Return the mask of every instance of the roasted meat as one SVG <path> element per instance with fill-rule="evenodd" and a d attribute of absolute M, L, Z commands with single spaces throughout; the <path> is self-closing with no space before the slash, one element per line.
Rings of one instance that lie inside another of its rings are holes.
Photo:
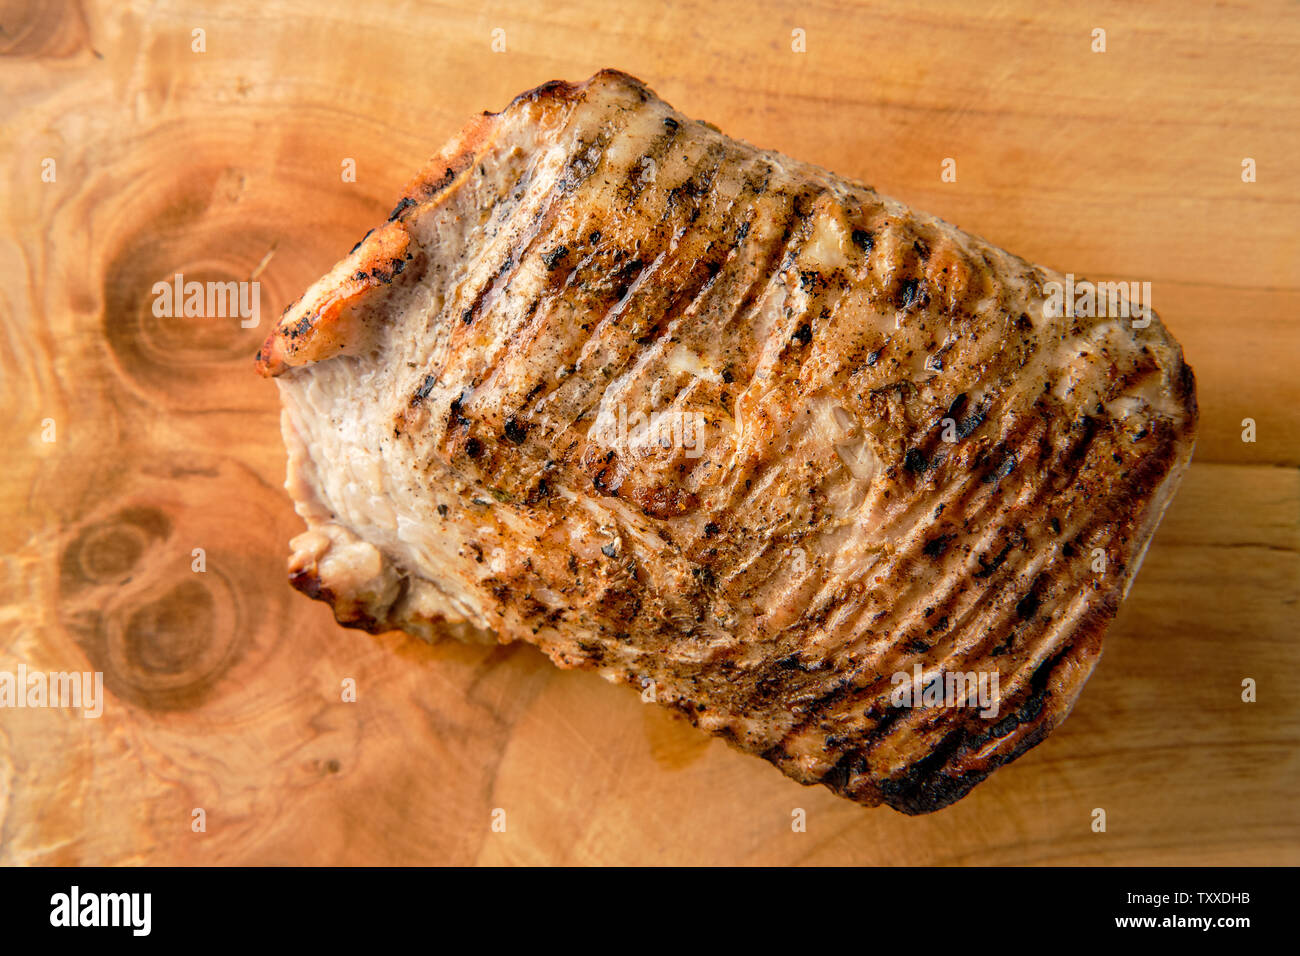
<path fill-rule="evenodd" d="M 673 110 L 635 78 L 608 70 L 579 85 L 552 81 L 475 120 L 415 178 L 388 218 L 286 311 L 258 354 L 257 369 L 280 386 L 291 495 L 309 530 L 292 541 L 291 581 L 353 627 L 536 645 L 562 668 L 585 668 L 634 687 L 804 784 L 821 783 L 849 799 L 917 814 L 946 806 L 1064 720 L 1098 659 L 1103 638 L 1192 452 L 1196 420 L 1193 374 L 1151 309 L 1103 294 L 1078 303 L 1059 290 L 1074 281 L 820 168 L 734 140 Z"/>

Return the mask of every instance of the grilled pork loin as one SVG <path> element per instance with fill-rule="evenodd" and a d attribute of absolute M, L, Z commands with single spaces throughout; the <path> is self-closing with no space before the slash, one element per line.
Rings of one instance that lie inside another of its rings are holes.
<path fill-rule="evenodd" d="M 536 645 L 561 667 L 591 669 L 680 711 L 695 725 L 771 762 L 800 783 L 820 783 L 857 802 L 921 814 L 951 804 L 994 770 L 1034 746 L 1065 718 L 1099 657 L 1102 640 L 1192 452 L 1197 415 L 1192 372 L 1153 312 L 1125 318 L 1060 299 L 1066 278 L 820 168 L 736 141 L 675 111 L 634 78 L 608 70 L 577 86 L 553 81 L 474 121 L 416 177 L 389 217 L 284 314 L 258 354 L 257 369 L 280 386 L 291 495 L 309 530 L 292 541 L 291 581 L 351 627 Z"/>

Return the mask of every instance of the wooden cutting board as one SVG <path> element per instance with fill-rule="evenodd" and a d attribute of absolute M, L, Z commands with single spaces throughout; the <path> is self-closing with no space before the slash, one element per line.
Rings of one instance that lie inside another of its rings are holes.
<path fill-rule="evenodd" d="M 1294 4 L 986 4 L 674 2 L 382 6 L 342 2 L 101 3 L 0 0 L 0 436 L 7 454 L 0 475 L 0 670 L 103 670 L 108 687 L 100 719 L 61 709 L 0 709 L 0 863 L 812 863 L 1300 863 L 1300 553 L 1300 17 Z M 1143 280 L 1197 373 L 1203 421 L 1195 462 L 1108 637 L 1103 661 L 1064 728 L 953 807 L 922 819 L 863 808 L 797 783 L 590 674 L 559 671 L 530 647 L 474 648 L 347 631 L 285 583 L 286 541 L 302 527 L 285 495 L 276 388 L 253 375 L 251 357 L 274 316 L 386 215 L 407 179 L 466 119 L 550 78 L 581 79 L 608 65 L 637 74 L 673 105 L 736 136 L 857 177 L 1030 259 L 1098 280 Z M 154 286 L 181 273 L 188 281 L 259 281 L 262 321 L 156 316 Z"/>

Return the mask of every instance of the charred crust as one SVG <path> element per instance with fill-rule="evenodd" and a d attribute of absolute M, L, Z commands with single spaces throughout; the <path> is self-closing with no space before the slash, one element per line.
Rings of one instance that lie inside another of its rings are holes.
<path fill-rule="evenodd" d="M 467 430 L 470 424 L 470 420 L 462 414 L 462 402 L 466 396 L 464 392 L 449 404 L 447 424 L 447 428 L 448 434 L 454 430 Z"/>
<path fill-rule="evenodd" d="M 1050 728 L 1043 724 L 1024 736 L 1011 751 L 988 766 L 955 774 L 935 772 L 936 763 L 923 767 L 921 762 L 905 776 L 881 781 L 879 788 L 885 804 L 898 811 L 908 815 L 922 815 L 944 809 L 967 795 L 973 788 L 984 780 L 998 767 L 1014 760 L 1047 738 Z"/>
<path fill-rule="evenodd" d="M 1006 450 L 998 461 L 980 480 L 984 483 L 996 483 L 1008 477 L 1015 469 L 1019 461 L 1017 453 L 1013 450 Z"/>
<path fill-rule="evenodd" d="M 917 476 L 924 474 L 929 469 L 930 464 L 923 452 L 916 448 L 911 448 L 905 453 L 903 465 L 908 471 Z"/>
<path fill-rule="evenodd" d="M 390 223 L 400 218 L 405 210 L 417 204 L 416 200 L 410 197 L 403 197 L 396 205 L 390 213 L 387 219 Z"/>
<path fill-rule="evenodd" d="M 441 176 L 424 182 L 421 186 L 422 199 L 427 202 L 448 188 L 455 180 L 464 167 L 459 170 L 447 165 Z"/>
<path fill-rule="evenodd" d="M 851 780 L 856 776 L 865 775 L 869 772 L 869 764 L 865 756 L 858 752 L 851 751 L 842 755 L 835 765 L 823 776 L 821 782 L 834 792 L 840 793 L 847 789 Z"/>
<path fill-rule="evenodd" d="M 886 804 L 899 811 L 911 815 L 930 813 L 950 805 L 964 796 L 999 767 L 1016 759 L 1044 740 L 1061 717 L 1047 707 L 1052 698 L 1051 681 L 1064 661 L 1076 659 L 1088 651 L 1089 634 L 1102 619 L 1096 616 L 1092 622 L 1083 622 L 1083 633 L 1076 642 L 1042 663 L 1035 671 L 1023 698 L 1014 709 L 986 731 L 974 733 L 966 726 L 954 727 L 930 754 L 915 763 L 905 773 L 882 780 L 877 784 Z M 1026 727 L 1012 746 L 984 760 L 967 760 L 991 741 L 1010 737 Z"/>
<path fill-rule="evenodd" d="M 409 404 L 412 407 L 422 404 L 432 391 L 436 385 L 436 376 L 432 374 L 426 374 L 421 384 L 413 394 Z"/>
<path fill-rule="evenodd" d="M 975 578 L 984 579 L 993 575 L 1004 562 L 1012 549 L 1012 544 L 1008 543 L 992 558 L 988 559 L 986 554 L 979 554 L 978 559 L 981 570 L 975 573 Z"/>
<path fill-rule="evenodd" d="M 896 291 L 895 306 L 900 310 L 907 310 L 918 304 L 923 304 L 924 294 L 920 280 L 915 278 L 907 278 L 900 283 Z"/>
<path fill-rule="evenodd" d="M 332 590 L 323 584 L 316 569 L 314 567 L 290 573 L 290 582 L 293 587 L 310 598 L 330 605 L 337 623 L 342 627 L 363 630 L 373 634 L 382 633 L 392 628 L 384 621 L 377 620 L 359 607 L 349 609 L 340 601 Z"/>
<path fill-rule="evenodd" d="M 585 84 L 573 84 L 566 81 L 556 79 L 547 81 L 531 89 L 518 94 L 502 112 L 508 111 L 524 104 L 548 99 L 567 100 L 575 99 L 582 91 Z"/>
<path fill-rule="evenodd" d="M 373 233 L 374 229 L 372 228 L 353 246 L 349 252 L 349 254 L 356 252 L 361 246 Z M 392 217 L 390 217 L 391 222 Z"/>
<path fill-rule="evenodd" d="M 335 599 L 334 595 L 328 587 L 324 586 L 314 568 L 293 572 L 290 576 L 290 582 L 293 587 L 314 600 L 320 600 L 332 604 Z"/>
<path fill-rule="evenodd" d="M 554 270 L 568 256 L 569 250 L 567 246 L 563 244 L 559 244 L 550 250 L 542 254 L 542 259 L 548 270 Z"/>
<path fill-rule="evenodd" d="M 986 418 L 988 407 L 982 404 L 974 408 L 971 413 L 959 422 L 956 429 L 958 439 L 967 438 L 983 424 Z"/>
<path fill-rule="evenodd" d="M 956 534 L 941 534 L 931 539 L 927 540 L 923 547 L 923 553 L 929 557 L 937 558 L 942 556 L 947 550 L 951 542 L 956 538 Z"/>
<path fill-rule="evenodd" d="M 522 423 L 518 419 L 511 417 L 505 422 L 503 432 L 504 436 L 512 443 L 516 445 L 522 445 L 526 439 L 528 427 L 526 423 Z"/>

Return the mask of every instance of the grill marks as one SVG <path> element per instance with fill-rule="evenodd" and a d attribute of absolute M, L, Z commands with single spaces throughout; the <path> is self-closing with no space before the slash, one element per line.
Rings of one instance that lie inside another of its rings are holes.
<path fill-rule="evenodd" d="M 497 255 L 492 267 L 476 266 L 481 279 L 467 303 L 449 305 L 459 320 L 449 323 L 453 329 L 444 367 L 454 363 L 463 368 L 473 367 L 465 360 L 468 355 L 481 361 L 470 382 L 475 391 L 471 416 L 491 415 L 488 431 L 499 431 L 507 418 L 523 416 L 525 408 L 494 408 L 503 399 L 510 400 L 493 381 L 508 359 L 528 343 L 548 339 L 547 347 L 553 349 L 556 327 L 548 324 L 541 309 L 556 293 L 555 278 L 538 284 L 523 274 L 524 265 L 536 256 L 548 273 L 560 272 L 559 282 L 569 278 L 544 260 L 547 252 L 552 250 L 558 220 L 575 202 L 575 194 L 604 167 L 610 141 L 621 133 L 633 115 L 626 110 L 593 107 L 601 116 L 596 134 L 584 139 L 579 129 L 592 122 L 576 109 L 566 111 L 565 134 L 574 137 L 574 147 L 558 177 L 545 188 L 534 167 L 521 178 L 527 187 L 505 197 L 496 213 L 507 225 L 527 210 L 525 224 L 508 240 L 497 244 Z M 496 304 L 508 296 L 510 307 L 497 309 Z M 582 245 L 582 237 L 574 237 L 571 244 L 575 249 Z M 530 387 L 532 398 L 545 391 Z M 484 350 L 478 342 L 494 343 Z"/>
<path fill-rule="evenodd" d="M 547 250 L 536 250 L 539 238 L 550 243 L 555 235 L 555 222 L 565 196 L 565 180 L 562 176 L 559 182 L 543 193 L 529 195 L 527 200 L 519 199 L 519 208 L 527 203 L 533 207 L 528 223 L 517 235 L 515 241 L 507 246 L 504 254 L 498 256 L 497 264 L 487 271 L 488 281 L 478 288 L 467 307 L 461 312 L 461 323 L 471 326 L 483 312 L 486 303 L 494 301 L 501 290 L 509 287 L 518 276 L 522 265 L 534 252 L 545 261 Z M 555 262 L 545 262 L 548 271 L 553 268 Z M 525 305 L 535 307 L 536 297 Z M 598 159 L 594 164 L 593 173 L 599 165 Z M 502 340 L 509 342 L 508 333 Z"/>
<path fill-rule="evenodd" d="M 619 166 L 607 166 L 608 151 L 594 158 L 590 146 L 578 145 L 586 160 L 576 166 L 570 162 L 554 187 L 542 195 L 524 199 L 515 217 L 528 208 L 528 227 L 498 250 L 497 263 L 464 310 L 461 323 L 498 342 L 474 377 L 472 406 L 461 414 L 476 418 L 501 403 L 485 431 L 498 434 L 505 419 L 538 421 L 543 436 L 582 430 L 582 421 L 591 419 L 609 387 L 636 368 L 655 369 L 674 345 L 674 332 L 691 316 L 734 315 L 726 301 L 710 292 L 729 281 L 736 270 L 735 253 L 748 231 L 730 231 L 731 242 L 713 239 L 721 230 L 712 224 L 730 221 L 736 210 L 744 210 L 766 186 L 772 168 L 721 142 L 711 142 L 692 163 L 682 164 L 687 150 L 680 142 L 680 129 L 664 125 L 645 153 Z M 640 240 L 636 257 L 614 245 L 624 231 L 582 228 L 583 235 L 555 235 L 555 222 L 575 223 L 574 208 L 599 208 L 591 192 L 604 189 L 631 199 L 635 206 L 630 212 L 652 224 L 649 234 Z M 503 395 L 495 380 L 518 380 L 519 357 L 528 355 L 529 344 L 544 341 L 549 350 L 566 334 L 577 357 L 552 388 L 540 381 L 523 396 Z M 576 328 L 560 329 L 545 306 L 557 293 L 556 280 L 566 294 L 576 292 L 602 310 Z M 648 512 L 663 517 L 694 505 L 693 500 L 672 489 L 648 487 L 632 483 L 621 493 L 638 501 Z M 560 243 L 566 255 L 544 265 L 551 281 L 530 285 L 532 301 L 519 299 L 521 270 L 530 257 L 550 254 Z M 590 471 L 596 491 L 619 494 L 624 469 L 612 458 Z M 524 320 L 502 327 L 502 320 L 489 318 L 494 303 L 508 301 L 506 319 L 525 301 Z M 741 163 L 746 172 L 740 189 L 724 198 L 714 186 L 720 176 L 739 177 Z M 647 157 L 655 161 L 655 177 L 642 177 Z M 621 394 L 625 404 L 634 408 L 638 395 Z M 685 388 L 684 400 L 700 383 Z M 496 459 L 484 459 L 483 467 L 492 467 Z M 679 472 L 673 482 L 690 479 Z M 661 407 L 671 396 L 656 400 Z M 686 339 L 699 332 L 689 328 Z"/>
<path fill-rule="evenodd" d="M 591 179 L 604 161 L 607 154 L 607 147 L 616 134 L 621 132 L 629 116 L 623 115 L 623 122 L 614 129 L 601 128 L 588 140 L 579 140 L 571 152 L 562 173 L 557 182 L 557 189 L 564 193 L 576 191 Z M 610 122 L 617 122 L 620 114 L 616 114 Z"/>
<path fill-rule="evenodd" d="M 984 659 L 995 644 L 1008 644 L 1019 625 L 1026 598 L 1006 596 L 1022 572 L 1035 575 L 1029 583 L 1035 604 L 1047 585 L 1036 568 L 1022 569 L 1009 557 L 1028 550 L 1024 538 L 1003 541 L 1005 529 L 999 520 L 998 506 L 1007 504 L 1007 480 L 1018 480 L 1021 491 L 1011 507 L 1015 512 L 1027 514 L 1052 497 L 1054 482 L 1030 483 L 1026 474 L 1045 465 L 1039 459 L 1059 447 L 1049 466 L 1065 485 L 1071 482 L 1091 437 L 1088 433 L 1054 444 L 1047 440 L 1042 420 L 1021 414 L 995 448 L 996 454 L 966 456 L 967 473 L 940 502 L 938 511 L 963 516 L 959 535 L 966 537 L 982 522 L 987 531 L 969 556 L 971 571 L 951 574 L 942 593 L 924 598 L 911 587 L 912 568 L 929 537 L 885 525 L 880 536 L 907 542 L 905 550 L 895 555 L 879 593 L 891 595 L 915 593 L 910 600 L 888 604 L 882 620 L 873 601 L 834 600 L 820 612 L 835 625 L 818 633 L 817 644 L 827 654 L 824 677 L 813 660 L 807 677 L 786 677 L 785 701 L 800 700 L 798 721 L 764 755 L 780 764 L 792 742 L 804 735 L 823 736 L 846 748 L 823 781 L 836 788 L 847 786 L 847 766 L 867 768 L 876 749 L 889 748 L 947 717 L 925 709 L 902 712 L 889 706 L 889 687 L 871 672 L 909 669 L 913 660 L 921 660 L 928 671 L 963 671 Z M 867 622 L 901 649 L 902 636 L 925 619 L 922 603 L 947 624 L 936 636 L 948 649 L 936 656 L 937 647 L 892 661 L 879 659 L 830 665 L 835 644 L 825 644 L 835 630 L 856 639 Z M 956 401 L 947 409 L 950 416 L 966 411 L 957 433 L 967 439 L 986 418 L 993 401 L 987 397 L 971 409 Z M 1067 612 L 1039 653 L 1056 652 L 1059 641 L 1070 632 L 1078 616 Z M 886 719 L 845 734 L 836 729 L 855 725 L 854 713 L 884 712 Z M 754 684 L 746 703 L 752 709 L 761 706 L 771 675 L 764 674 Z M 920 779 L 944 761 L 928 758 L 905 771 L 904 779 Z M 971 578 L 982 575 L 995 587 L 996 601 L 981 600 L 981 592 L 968 586 Z M 952 731 L 940 753 L 945 759 L 974 732 Z M 1006 672 L 1004 700 L 1014 702 L 1019 680 L 1014 671 Z M 1022 721 L 1001 722 L 994 735 L 984 726 L 977 731 L 989 737 L 1009 735 Z M 997 483 L 989 487 L 987 466 L 978 462 L 993 460 Z M 915 799 L 913 791 L 900 783 L 899 801 Z M 856 610 L 857 627 L 845 626 L 844 614 Z M 767 540 L 759 553 L 770 558 L 775 540 Z M 1015 479 L 1016 468 L 1005 468 L 1006 461 L 1016 462 L 1025 478 Z M 976 774 L 958 790 L 963 793 L 983 776 Z M 966 721 L 966 715 L 959 714 L 951 720 Z M 816 606 L 821 593 L 807 603 Z M 752 571 L 754 560 L 742 570 Z"/>
<path fill-rule="evenodd" d="M 962 526 L 947 534 L 969 541 L 979 527 L 984 533 L 971 546 L 965 567 L 951 562 L 938 591 L 914 569 L 943 523 L 924 521 L 910 529 L 893 524 L 879 528 L 881 535 L 902 544 L 885 565 L 874 565 L 870 571 L 880 584 L 864 598 L 837 600 L 824 589 L 808 603 L 812 607 L 827 599 L 838 614 L 816 634 L 816 644 L 831 661 L 841 647 L 849 656 L 795 685 L 793 694 L 814 697 L 801 707 L 801 715 L 769 752 L 784 755 L 799 737 L 830 735 L 845 750 L 824 781 L 834 789 L 843 789 L 843 768 L 849 763 L 871 764 L 874 749 L 896 746 L 890 738 L 905 739 L 927 725 L 966 721 L 967 714 L 920 709 L 902 710 L 889 704 L 892 687 L 882 675 L 910 671 L 914 663 L 921 663 L 926 674 L 964 672 L 989 663 L 1000 646 L 1005 654 L 1012 639 L 1052 593 L 1068 593 L 1087 579 L 1088 567 L 1081 562 L 1058 569 L 1059 582 L 1040 573 L 1045 556 L 1023 567 L 1017 556 L 1033 552 L 1024 534 L 1009 536 L 998 512 L 1005 507 L 1019 514 L 1036 514 L 1055 496 L 1053 483 L 1021 480 L 1014 499 L 988 488 L 974 467 L 940 501 L 940 512 L 964 516 Z M 1075 480 L 1080 463 L 1090 454 L 1091 433 L 1048 442 L 1044 420 L 1023 416 L 998 445 L 1026 463 L 1026 472 L 1048 470 L 1067 485 Z M 1064 652 L 1059 643 L 1077 623 L 1082 601 L 1071 609 L 1055 611 L 1061 618 L 1036 651 L 1038 655 Z M 894 712 L 886 727 L 845 734 L 835 729 L 853 723 L 854 713 Z M 1022 681 L 1015 671 L 1003 671 L 1001 684 L 1006 700 L 1013 700 Z M 859 657 L 868 633 L 889 638 L 880 646 L 885 652 Z M 916 646 L 905 638 L 925 631 L 929 622 L 944 622 Z M 984 577 L 984 588 L 971 587 L 972 578 Z M 1000 738 L 1019 724 L 1004 724 Z"/>
<path fill-rule="evenodd" d="M 750 199 L 746 188 L 723 206 L 709 186 L 734 158 L 718 145 L 707 150 L 682 183 L 668 190 L 663 226 L 653 234 L 657 237 L 671 229 L 671 236 L 650 245 L 659 251 L 652 266 L 657 278 L 653 283 L 638 275 L 636 288 L 646 287 L 646 295 L 630 294 L 634 307 L 602 318 L 590 352 L 605 364 L 607 388 L 588 390 L 582 415 L 594 414 L 597 404 L 611 414 L 638 411 L 672 410 L 679 428 L 691 427 L 697 444 L 705 439 L 689 405 L 692 395 L 707 388 L 699 379 L 678 387 L 679 377 L 666 373 L 668 354 L 680 340 L 689 344 L 699 336 L 705 316 L 729 313 L 730 303 L 715 292 L 729 280 L 728 267 L 739 239 L 730 243 L 707 238 L 715 232 L 708 227 L 692 231 L 691 225 L 706 214 L 710 222 L 725 221 L 734 207 Z M 661 478 L 647 473 L 615 488 L 609 484 L 609 462 L 590 473 L 600 492 L 630 498 L 649 514 L 666 519 L 696 509 L 699 498 L 690 490 L 695 468 L 715 466 L 706 460 L 692 466 L 689 456 L 672 473 Z M 627 476 L 626 468 L 615 471 L 620 482 Z"/>
<path fill-rule="evenodd" d="M 764 214 L 774 224 L 770 234 L 779 236 L 761 257 L 762 265 L 740 309 L 731 312 L 734 321 L 751 318 L 758 303 L 784 295 L 787 270 L 809 240 L 820 187 L 797 183 L 792 187 L 769 189 L 764 192 Z M 764 378 L 763 390 L 785 386 L 797 395 L 797 377 L 788 370 L 779 368 L 784 359 L 790 338 L 802 322 L 793 311 L 786 310 L 789 314 L 766 330 L 766 337 L 753 337 L 747 350 L 755 363 L 748 382 L 753 388 L 755 378 Z M 761 478 L 769 463 L 779 460 L 772 446 L 778 444 L 779 435 L 766 444 L 753 448 L 747 459 L 736 463 L 730 494 L 720 508 L 744 515 L 762 512 L 761 502 L 766 498 L 770 483 Z M 750 232 L 745 238 L 751 242 L 756 240 Z"/>
<path fill-rule="evenodd" d="M 748 188 L 723 207 L 707 185 L 734 163 L 736 158 L 717 145 L 707 151 L 682 183 L 669 191 L 678 198 L 665 206 L 662 223 L 641 241 L 638 259 L 625 259 L 614 273 L 617 295 L 609 300 L 599 317 L 588 322 L 591 329 L 567 383 L 540 399 L 557 428 L 573 425 L 594 413 L 609 386 L 637 367 L 650 368 L 661 363 L 675 332 L 689 316 L 703 314 L 725 304 L 713 298 L 707 310 L 703 302 L 721 280 L 734 247 L 708 239 L 710 228 L 692 228 L 691 224 L 706 214 L 711 222 L 726 218 L 736 206 L 751 198 Z M 575 284 L 598 285 L 600 274 L 573 276 Z M 698 332 L 688 329 L 684 334 L 688 339 Z M 642 202 L 649 202 L 649 193 L 642 194 Z M 595 271 L 598 263 L 583 264 Z"/>
<path fill-rule="evenodd" d="M 585 374 L 593 364 L 601 365 L 601 379 L 612 378 L 627 360 L 605 354 L 610 340 L 624 340 L 626 332 L 620 326 L 626 316 L 633 315 L 631 297 L 635 289 L 663 265 L 662 254 L 648 263 L 644 246 L 640 255 L 613 245 L 622 233 L 586 228 L 568 244 L 570 250 L 584 249 L 584 254 L 563 278 L 565 293 L 586 304 L 592 313 L 569 330 L 569 350 L 579 354 L 564 376 L 570 384 L 537 391 L 532 396 L 534 408 L 545 407 L 550 431 L 564 431 L 590 410 L 592 386 Z M 598 188 L 594 167 L 583 180 L 590 180 L 583 193 L 567 183 L 557 193 L 566 210 L 585 207 L 600 208 L 595 196 L 586 194 Z M 606 169 L 616 181 L 613 192 L 630 192 L 638 166 L 634 164 Z M 660 149 L 667 149 L 677 134 L 673 132 L 660 136 Z M 545 288 L 542 295 L 554 295 L 556 288 Z M 604 153 L 598 162 L 603 165 L 608 154 Z"/>
<path fill-rule="evenodd" d="M 663 127 L 664 131 L 650 142 L 634 163 L 628 167 L 626 176 L 615 193 L 629 211 L 635 205 L 647 186 L 655 181 L 659 176 L 658 165 L 680 137 L 680 125 L 673 121 L 674 125 Z"/>

